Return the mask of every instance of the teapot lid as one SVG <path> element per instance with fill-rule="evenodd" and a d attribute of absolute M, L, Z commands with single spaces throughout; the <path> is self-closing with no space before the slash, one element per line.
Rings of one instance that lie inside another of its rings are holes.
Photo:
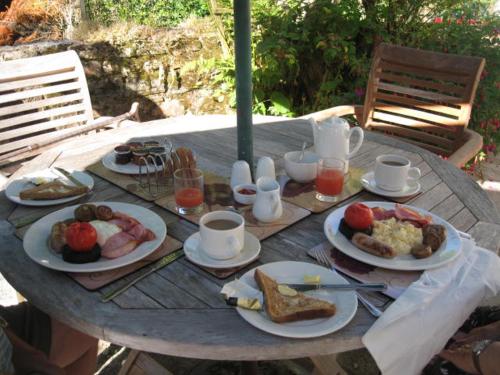
<path fill-rule="evenodd" d="M 345 126 L 349 127 L 348 121 L 340 117 L 334 116 L 331 117 L 326 119 L 321 122 L 321 125 L 326 127 Z"/>

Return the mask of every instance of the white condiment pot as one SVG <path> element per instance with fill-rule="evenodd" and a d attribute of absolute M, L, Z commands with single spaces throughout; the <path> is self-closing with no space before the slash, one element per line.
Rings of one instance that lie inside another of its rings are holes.
<path fill-rule="evenodd" d="M 254 217 L 261 222 L 267 223 L 275 221 L 281 217 L 283 213 L 283 209 L 280 194 L 280 187 L 277 181 L 269 177 L 261 177 L 256 181 L 257 191 L 256 198 L 252 212 Z"/>
<path fill-rule="evenodd" d="M 348 123 L 346 120 L 339 117 L 332 117 L 318 123 L 312 118 L 308 119 L 313 129 L 315 152 L 321 158 L 335 158 L 344 161 L 345 165 L 344 173 L 348 173 L 348 160 L 350 159 L 357 153 L 361 146 L 364 138 L 363 130 L 359 127 L 350 128 Z M 358 140 L 350 153 L 349 150 L 350 138 L 354 133 L 358 133 Z"/>

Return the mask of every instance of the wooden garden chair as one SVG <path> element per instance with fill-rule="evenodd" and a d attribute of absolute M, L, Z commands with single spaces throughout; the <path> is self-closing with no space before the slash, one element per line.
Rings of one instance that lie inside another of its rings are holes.
<path fill-rule="evenodd" d="M 91 102 L 84 71 L 79 58 L 75 51 L 66 51 L 60 53 L 0 62 L 0 169 L 11 172 L 18 166 L 20 161 L 34 156 L 70 137 L 111 126 L 129 118 L 138 119 L 136 102 L 130 112 L 114 118 L 104 117 L 94 120 Z"/>
<path fill-rule="evenodd" d="M 341 116 L 354 115 L 361 127 L 396 137 L 404 138 L 405 141 L 427 149 L 446 158 L 457 167 L 462 167 L 482 149 L 482 137 L 477 133 L 467 128 L 476 91 L 485 62 L 483 58 L 440 53 L 382 43 L 375 52 L 369 77 L 364 105 L 340 106 L 303 116 L 303 118 L 313 117 L 316 121 L 320 121 L 332 116 Z"/>

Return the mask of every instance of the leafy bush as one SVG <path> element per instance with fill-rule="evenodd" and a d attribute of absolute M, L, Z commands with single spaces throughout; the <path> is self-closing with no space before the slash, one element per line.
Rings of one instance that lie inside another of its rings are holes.
<path fill-rule="evenodd" d="M 376 45 L 382 41 L 413 47 L 459 54 L 481 56 L 486 59 L 486 66 L 478 91 L 470 126 L 484 134 L 486 151 L 493 151 L 500 140 L 500 105 L 500 50 L 499 45 L 500 17 L 489 12 L 492 1 L 480 0 L 362 0 L 291 0 L 278 2 L 274 0 L 253 0 L 253 18 L 254 112 L 284 115 L 304 114 L 341 104 L 362 103 L 373 51 Z M 229 60 L 220 63 L 225 67 L 219 73 L 227 76 L 220 78 L 231 90 L 234 83 L 234 69 L 228 69 Z M 232 32 L 232 18 L 228 16 L 225 20 L 228 32 Z M 225 7 L 231 7 L 232 0 L 223 0 Z"/>
<path fill-rule="evenodd" d="M 200 16 L 204 16 L 208 14 L 208 8 L 205 0 L 122 0 L 118 1 L 112 0 L 86 0 L 86 5 L 87 11 L 91 19 L 105 25 L 109 24 L 116 21 L 131 21 L 140 24 L 162 27 L 171 27 L 176 25 L 191 15 Z"/>

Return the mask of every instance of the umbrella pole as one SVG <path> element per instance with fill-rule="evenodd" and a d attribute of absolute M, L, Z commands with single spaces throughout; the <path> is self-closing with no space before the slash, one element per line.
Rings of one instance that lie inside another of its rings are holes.
<path fill-rule="evenodd" d="M 238 154 L 238 159 L 247 161 L 250 166 L 251 171 L 253 172 L 253 147 L 252 124 L 252 71 L 251 48 L 251 13 L 250 0 L 234 0 L 234 16 L 235 50 L 236 84 L 237 120 Z"/>

